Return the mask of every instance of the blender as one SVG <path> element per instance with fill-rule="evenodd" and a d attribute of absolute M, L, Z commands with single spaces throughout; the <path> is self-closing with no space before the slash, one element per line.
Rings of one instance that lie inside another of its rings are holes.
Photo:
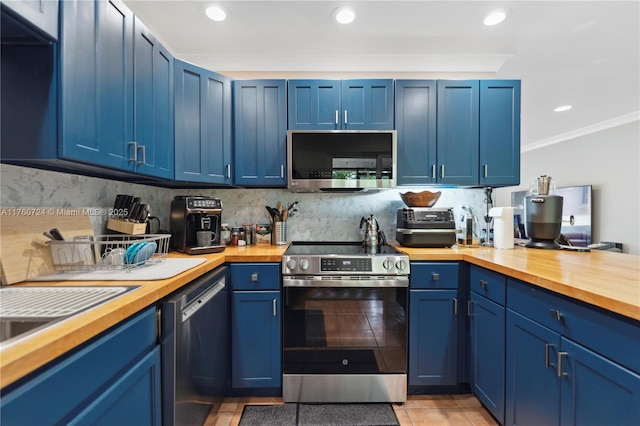
<path fill-rule="evenodd" d="M 531 185 L 529 195 L 525 197 L 524 207 L 525 225 L 526 234 L 530 239 L 525 245 L 525 247 L 545 249 L 558 249 L 561 247 L 554 241 L 560 237 L 562 220 L 563 197 L 555 194 L 556 192 L 555 181 L 549 176 L 543 175 L 533 180 Z"/>

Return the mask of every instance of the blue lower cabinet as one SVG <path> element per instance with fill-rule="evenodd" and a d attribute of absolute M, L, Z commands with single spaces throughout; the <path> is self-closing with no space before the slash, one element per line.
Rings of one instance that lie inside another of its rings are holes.
<path fill-rule="evenodd" d="M 633 372 L 590 350 L 563 337 L 558 358 L 557 372 L 561 390 L 561 416 L 560 425 L 640 425 L 640 376 Z"/>
<path fill-rule="evenodd" d="M 232 302 L 231 309 L 232 313 L 231 324 L 231 380 L 232 388 L 280 388 L 282 383 L 281 303 L 279 291 L 233 291 L 231 298 Z"/>
<path fill-rule="evenodd" d="M 458 381 L 458 324 L 456 304 L 457 290 L 410 290 L 409 295 L 410 300 L 409 311 L 409 361 L 408 382 L 409 386 L 456 385 Z"/>
<path fill-rule="evenodd" d="M 124 425 L 131 424 L 160 425 L 162 421 L 160 407 L 161 402 L 160 385 L 160 357 L 156 339 L 156 308 L 150 308 L 106 332 L 95 340 L 85 344 L 70 354 L 62 357 L 22 380 L 2 390 L 0 406 L 0 423 L 4 426 L 16 425 L 79 424 L 113 424 Z"/>
<path fill-rule="evenodd" d="M 558 381 L 556 365 L 560 344 L 560 335 L 545 327 L 511 310 L 507 310 L 506 345 L 506 407 L 505 424 L 514 425 L 560 425 L 560 386 Z"/>
<path fill-rule="evenodd" d="M 485 407 L 500 423 L 504 425 L 505 389 L 505 307 L 498 304 L 472 291 L 470 297 L 470 319 L 469 323 L 470 333 L 470 383 L 472 391 Z"/>

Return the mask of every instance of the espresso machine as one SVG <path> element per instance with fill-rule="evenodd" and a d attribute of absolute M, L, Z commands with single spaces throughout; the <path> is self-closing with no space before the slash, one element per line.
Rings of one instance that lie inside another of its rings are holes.
<path fill-rule="evenodd" d="M 203 254 L 220 252 L 225 249 L 225 245 L 220 243 L 220 236 L 222 204 L 219 199 L 202 196 L 176 196 L 171 203 L 170 219 L 171 241 L 171 247 L 175 250 L 189 254 Z M 203 235 L 208 238 L 203 240 Z"/>
<path fill-rule="evenodd" d="M 524 245 L 527 247 L 545 249 L 560 249 L 559 245 L 555 240 L 559 238 L 561 233 L 563 201 L 563 197 L 556 195 L 555 184 L 553 180 L 550 176 L 543 175 L 533 181 L 530 190 L 529 195 L 525 197 L 524 203 L 525 229 L 526 235 L 531 239 Z"/>

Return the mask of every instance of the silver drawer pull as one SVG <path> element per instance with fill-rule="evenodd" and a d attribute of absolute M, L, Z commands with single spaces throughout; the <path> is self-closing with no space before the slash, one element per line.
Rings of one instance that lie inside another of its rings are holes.
<path fill-rule="evenodd" d="M 558 321 L 561 321 L 563 317 L 563 313 L 558 310 L 554 309 L 551 309 L 550 312 L 552 318 Z"/>
<path fill-rule="evenodd" d="M 454 315 L 458 316 L 458 299 L 456 298 L 453 299 L 454 303 Z"/>
<path fill-rule="evenodd" d="M 487 289 L 487 285 L 488 283 L 486 281 L 482 280 L 480 280 L 480 286 L 481 288 L 486 290 Z"/>
<path fill-rule="evenodd" d="M 258 277 L 259 279 L 258 273 L 252 273 L 250 278 L 252 282 L 258 282 Z"/>
<path fill-rule="evenodd" d="M 440 278 L 439 273 L 432 273 L 432 280 L 434 281 L 438 281 Z"/>
<path fill-rule="evenodd" d="M 272 303 L 273 307 L 273 316 L 276 317 L 277 315 L 277 299 L 273 299 Z"/>

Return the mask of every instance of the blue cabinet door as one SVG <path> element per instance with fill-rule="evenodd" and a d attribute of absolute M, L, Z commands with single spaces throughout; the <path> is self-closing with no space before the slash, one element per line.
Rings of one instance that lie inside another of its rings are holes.
<path fill-rule="evenodd" d="M 479 155 L 480 167 L 480 184 L 485 186 L 518 185 L 520 181 L 520 80 L 480 80 L 480 151 Z"/>
<path fill-rule="evenodd" d="M 387 79 L 361 79 L 357 80 L 343 80 L 342 85 L 342 128 L 346 130 L 389 130 L 394 129 L 394 91 L 393 80 Z"/>
<path fill-rule="evenodd" d="M 134 138 L 136 151 L 135 171 L 139 173 L 169 179 L 174 179 L 174 146 L 173 75 L 174 65 L 172 56 L 147 29 L 137 17 L 135 21 L 134 44 L 135 57 L 134 68 L 135 111 L 135 134 Z"/>
<path fill-rule="evenodd" d="M 175 59 L 175 180 L 179 181 L 227 184 L 232 184 L 231 167 L 231 83 L 229 78 L 197 66 Z"/>
<path fill-rule="evenodd" d="M 156 347 L 153 351 L 148 354 L 127 371 L 102 394 L 77 416 L 73 417 L 67 424 L 72 425 L 82 425 L 86 424 L 107 426 L 116 425 L 162 425 L 161 408 L 161 370 L 160 348 Z"/>
<path fill-rule="evenodd" d="M 408 385 L 455 385 L 458 381 L 457 371 L 458 363 L 458 324 L 456 304 L 457 290 L 409 290 L 410 301 L 409 312 L 409 362 Z"/>
<path fill-rule="evenodd" d="M 289 80 L 288 85 L 288 128 L 292 130 L 336 130 L 340 128 L 341 94 L 341 85 L 339 80 Z"/>
<path fill-rule="evenodd" d="M 479 157 L 479 80 L 437 80 L 437 133 L 438 183 L 457 185 L 478 185 Z"/>
<path fill-rule="evenodd" d="M 237 80 L 233 82 L 234 120 L 234 152 L 235 164 L 234 181 L 236 185 L 281 187 L 286 185 L 286 163 L 287 111 L 286 80 Z"/>
<path fill-rule="evenodd" d="M 469 326 L 470 330 L 470 383 L 472 391 L 476 396 L 500 423 L 504 425 L 505 377 L 505 308 L 471 291 L 470 297 L 471 305 Z"/>
<path fill-rule="evenodd" d="M 558 370 L 561 389 L 561 424 L 594 425 L 636 425 L 640 423 L 640 376 L 574 342 L 563 337 L 561 344 L 561 351 L 558 357 Z"/>
<path fill-rule="evenodd" d="M 395 84 L 395 127 L 397 131 L 397 165 L 398 185 L 416 185 L 437 183 L 436 176 L 437 154 L 436 147 L 436 80 L 397 80 Z"/>
<path fill-rule="evenodd" d="M 560 385 L 557 378 L 556 370 L 557 356 L 560 346 L 560 335 L 553 331 L 511 310 L 507 310 L 506 343 L 506 403 L 505 424 L 522 426 L 523 425 L 560 425 Z"/>
<path fill-rule="evenodd" d="M 131 11 L 119 1 L 86 1 L 72 0 L 62 2 L 61 45 L 61 80 L 59 157 L 65 159 L 130 171 L 134 170 L 136 149 L 130 142 L 134 141 L 133 46 L 134 17 Z"/>
<path fill-rule="evenodd" d="M 282 385 L 281 350 L 281 304 L 279 291 L 233 291 L 232 296 L 231 342 L 231 378 L 233 388 L 278 388 Z"/>

